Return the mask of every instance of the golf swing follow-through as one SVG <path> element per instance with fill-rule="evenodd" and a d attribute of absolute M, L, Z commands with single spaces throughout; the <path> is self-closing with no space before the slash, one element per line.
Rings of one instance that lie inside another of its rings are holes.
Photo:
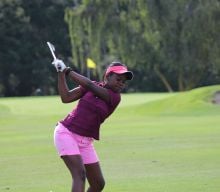
<path fill-rule="evenodd" d="M 105 71 L 103 80 L 99 82 L 92 81 L 86 77 L 76 72 L 69 67 L 66 66 L 62 60 L 57 59 L 54 53 L 55 49 L 53 45 L 48 42 L 48 45 L 54 59 L 52 63 L 58 72 L 58 90 L 63 103 L 70 103 L 78 100 L 78 105 L 63 119 L 58 122 L 55 128 L 54 135 L 54 143 L 59 155 L 63 160 L 70 172 L 72 177 L 72 192 L 84 192 L 86 179 L 88 180 L 89 186 L 87 192 L 99 192 L 103 190 L 105 182 L 101 169 L 98 156 L 94 147 L 93 142 L 100 139 L 100 126 L 114 111 L 120 102 L 121 98 L 120 94 L 123 89 L 127 80 L 132 80 L 133 76 L 133 73 L 127 69 L 125 65 L 119 62 L 112 62 Z M 75 89 L 70 90 L 65 79 L 68 78 L 78 85 Z"/>

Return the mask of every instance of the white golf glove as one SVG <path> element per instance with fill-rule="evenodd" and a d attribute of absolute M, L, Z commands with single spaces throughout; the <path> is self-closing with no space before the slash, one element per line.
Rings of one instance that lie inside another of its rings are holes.
<path fill-rule="evenodd" d="M 58 73 L 59 72 L 63 72 L 63 71 L 66 67 L 66 66 L 62 60 L 56 59 L 52 62 L 52 63 L 55 67 Z"/>

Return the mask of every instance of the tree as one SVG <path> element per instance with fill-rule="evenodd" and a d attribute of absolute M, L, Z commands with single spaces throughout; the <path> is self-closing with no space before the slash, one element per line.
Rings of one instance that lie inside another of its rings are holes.
<path fill-rule="evenodd" d="M 30 18 L 25 15 L 25 11 L 22 7 L 22 0 L 15 0 L 11 1 L 7 0 L 3 0 L 0 4 L 1 15 L 0 20 L 1 25 L 0 26 L 0 40 L 1 44 L 0 49 L 0 68 L 1 66 L 0 75 L 0 83 L 2 88 L 0 94 L 3 95 L 13 95 L 11 94 L 17 95 L 19 91 L 18 92 L 18 87 L 21 82 L 19 75 L 20 69 L 16 67 L 18 62 L 19 63 L 22 58 L 22 54 L 18 54 L 19 48 L 20 49 L 24 42 L 24 34 L 29 32 L 30 28 L 29 24 Z"/>
<path fill-rule="evenodd" d="M 79 63 L 79 67 L 85 71 L 85 58 L 89 55 L 95 59 L 102 66 L 111 59 L 120 59 L 144 77 L 142 83 L 150 84 L 148 83 L 154 79 L 154 85 L 150 88 L 154 91 L 157 86 L 161 91 L 162 89 L 155 77 L 159 78 L 168 91 L 187 90 L 203 84 L 206 79 L 211 76 L 213 77 L 212 81 L 215 82 L 216 70 L 219 59 L 219 39 L 217 34 L 219 34 L 219 0 L 213 0 L 209 1 L 201 0 L 179 0 L 175 1 L 171 0 L 164 1 L 160 0 L 142 0 L 138 1 L 130 0 L 104 1 L 95 0 L 93 1 L 83 1 L 73 8 L 66 11 L 66 20 L 69 26 L 69 32 L 71 37 L 72 51 L 75 63 Z M 136 85 L 139 84 L 134 81 Z"/>
<path fill-rule="evenodd" d="M 218 58 L 217 54 L 219 45 L 219 41 L 215 41 L 219 38 L 215 35 L 220 32 L 217 23 L 220 21 L 215 18 L 219 13 L 219 1 L 215 0 L 209 1 L 196 1 L 180 0 L 175 3 L 172 1 L 164 1 L 158 0 L 156 1 L 148 1 L 149 6 L 152 19 L 156 21 L 157 25 L 157 29 L 159 32 L 161 37 L 159 41 L 160 46 L 158 50 L 158 56 L 161 60 L 157 63 L 155 63 L 155 71 L 164 83 L 168 90 L 188 90 L 202 84 L 202 81 L 208 73 L 213 74 L 216 67 L 215 58 Z"/>
<path fill-rule="evenodd" d="M 87 57 L 93 58 L 98 64 L 98 71 L 100 77 L 105 65 L 113 60 L 121 60 L 126 63 L 129 67 L 133 68 L 138 67 L 141 72 L 147 66 L 145 63 L 150 61 L 154 54 L 145 54 L 146 52 L 153 53 L 153 49 L 147 40 L 155 41 L 153 39 L 155 34 L 146 34 L 145 31 L 149 25 L 148 20 L 147 4 L 142 1 L 126 1 L 122 0 L 112 1 L 97 1 L 84 1 L 73 8 L 67 9 L 65 19 L 68 23 L 70 36 L 71 38 L 72 52 L 74 63 L 78 65 L 82 72 L 86 70 L 85 61 Z"/>
<path fill-rule="evenodd" d="M 45 94 L 52 94 L 56 92 L 56 76 L 53 69 L 50 64 L 52 60 L 46 44 L 46 41 L 54 42 L 58 48 L 58 52 L 63 54 L 61 57 L 66 60 L 69 55 L 70 45 L 68 37 L 67 27 L 64 21 L 64 11 L 66 6 L 70 5 L 70 1 L 50 0 L 46 1 L 38 0 L 28 1 L 30 0 L 2 0 L 0 4 L 1 12 L 0 23 L 1 21 L 0 36 L 1 45 L 0 50 L 0 66 L 1 70 L 0 83 L 2 86 L 1 95 L 8 96 L 15 96 L 28 95 L 32 94 L 33 90 L 37 88 L 41 88 Z"/>
<path fill-rule="evenodd" d="M 133 91 L 170 91 L 187 90 L 199 86 L 212 84 L 220 81 L 218 77 L 220 66 L 219 46 L 220 18 L 219 0 L 168 0 L 164 1 L 160 0 L 104 0 L 77 0 L 73 1 L 67 0 L 1 0 L 0 5 L 0 79 L 0 96 L 12 96 L 31 95 L 36 88 L 41 88 L 45 94 L 56 94 L 56 77 L 54 68 L 50 65 L 52 59 L 45 41 L 50 41 L 55 44 L 58 56 L 65 61 L 67 65 L 71 64 L 78 68 L 81 73 L 86 74 L 86 58 L 91 58 L 97 63 L 96 74 L 100 80 L 104 69 L 112 60 L 120 60 L 135 72 L 135 77 L 131 84 Z"/>

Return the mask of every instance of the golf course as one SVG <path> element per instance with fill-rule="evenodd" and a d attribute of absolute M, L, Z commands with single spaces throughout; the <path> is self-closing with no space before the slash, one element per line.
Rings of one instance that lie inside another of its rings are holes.
<path fill-rule="evenodd" d="M 212 103 L 213 94 L 220 90 L 220 85 L 196 88 L 188 92 L 170 93 L 136 93 L 122 94 L 122 100 L 120 105 L 101 127 L 101 140 L 94 142 L 98 153 L 106 183 L 104 192 L 220 192 L 220 105 Z M 0 98 L 0 192 L 70 192 L 71 177 L 63 162 L 58 156 L 53 143 L 53 131 L 57 121 L 63 118 L 78 103 L 63 104 L 58 96 L 37 96 L 33 97 L 22 97 Z"/>

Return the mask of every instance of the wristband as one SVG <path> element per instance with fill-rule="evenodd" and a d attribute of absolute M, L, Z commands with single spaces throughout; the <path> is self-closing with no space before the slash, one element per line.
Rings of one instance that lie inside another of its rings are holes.
<path fill-rule="evenodd" d="M 65 75 L 68 76 L 71 71 L 73 71 L 73 69 L 69 67 L 67 67 L 65 71 Z"/>

